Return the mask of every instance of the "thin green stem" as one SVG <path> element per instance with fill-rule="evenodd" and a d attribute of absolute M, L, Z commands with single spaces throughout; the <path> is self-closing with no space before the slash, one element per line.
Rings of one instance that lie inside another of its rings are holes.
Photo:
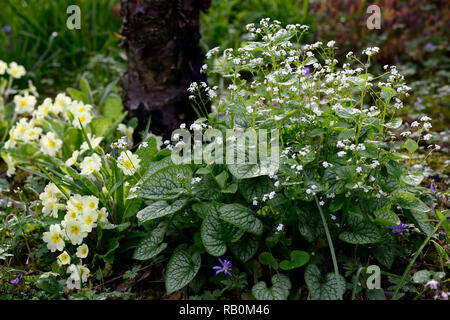
<path fill-rule="evenodd" d="M 319 201 L 316 195 L 315 196 L 315 200 L 322 220 L 326 235 L 332 258 L 334 269 L 336 276 L 339 276 L 339 272 L 334 248 L 329 230 L 326 221 L 325 217 L 322 211 L 322 209 L 319 203 Z"/>
<path fill-rule="evenodd" d="M 449 213 L 443 217 L 442 218 L 434 229 L 432 233 L 429 234 L 422 244 L 419 249 L 411 260 L 403 274 L 399 282 L 396 287 L 395 291 L 391 299 L 392 300 L 396 300 L 397 295 L 409 271 L 416 260 L 427 244 L 431 238 L 437 231 L 441 225 L 446 219 Z"/>

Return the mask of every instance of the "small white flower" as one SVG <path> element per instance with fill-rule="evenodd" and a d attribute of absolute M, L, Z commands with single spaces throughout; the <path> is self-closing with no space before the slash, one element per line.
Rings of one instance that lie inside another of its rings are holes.
<path fill-rule="evenodd" d="M 361 173 L 362 172 L 362 168 L 361 167 L 357 167 L 356 170 L 357 173 Z"/>
<path fill-rule="evenodd" d="M 279 224 L 276 229 L 278 232 L 283 230 L 284 226 L 283 224 Z"/>

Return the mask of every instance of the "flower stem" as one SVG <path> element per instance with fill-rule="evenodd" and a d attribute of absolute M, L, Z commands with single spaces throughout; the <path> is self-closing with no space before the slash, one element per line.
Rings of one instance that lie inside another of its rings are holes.
<path fill-rule="evenodd" d="M 338 278 L 339 276 L 339 272 L 337 264 L 337 261 L 331 237 L 325 218 L 318 200 L 317 196 L 315 194 L 315 200 L 321 216 L 327 239 L 330 250 L 334 268 L 335 273 Z"/>

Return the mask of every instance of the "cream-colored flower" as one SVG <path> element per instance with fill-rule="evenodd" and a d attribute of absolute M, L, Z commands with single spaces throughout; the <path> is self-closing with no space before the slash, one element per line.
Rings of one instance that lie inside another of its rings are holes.
<path fill-rule="evenodd" d="M 82 265 L 78 265 L 72 264 L 67 268 L 67 272 L 70 273 L 70 278 L 77 281 L 81 280 L 83 283 L 86 282 L 89 275 L 90 270 L 86 267 Z"/>
<path fill-rule="evenodd" d="M 126 175 L 133 175 L 137 169 L 139 169 L 140 165 L 139 164 L 141 160 L 140 160 L 138 156 L 132 153 L 132 152 L 128 150 L 126 151 L 122 151 L 118 159 L 117 158 L 117 163 L 118 167 L 122 169 L 123 173 Z"/>
<path fill-rule="evenodd" d="M 91 145 L 94 150 L 98 147 L 103 138 L 101 137 L 97 137 L 88 133 L 87 132 L 87 136 Z M 80 154 L 83 154 L 85 151 L 90 150 L 89 145 L 87 142 L 88 141 L 84 141 L 81 146 L 80 149 Z"/>
<path fill-rule="evenodd" d="M 30 142 L 35 140 L 39 140 L 39 138 L 42 132 L 42 129 L 38 127 L 28 127 L 22 136 L 22 140 L 25 142 Z"/>
<path fill-rule="evenodd" d="M 84 208 L 83 212 L 86 213 L 97 212 L 98 204 L 99 200 L 97 197 L 93 196 L 86 196 L 84 197 L 83 198 L 84 204 Z"/>
<path fill-rule="evenodd" d="M 42 136 L 41 141 L 40 139 L 41 151 L 45 154 L 54 157 L 58 151 L 61 149 L 62 144 L 61 140 L 56 138 L 55 134 L 52 132 L 48 132 L 46 135 Z"/>
<path fill-rule="evenodd" d="M 70 198 L 67 203 L 67 208 L 68 212 L 74 211 L 75 212 L 78 214 L 79 214 L 83 213 L 84 205 L 84 200 L 82 196 L 78 194 L 76 194 L 71 197 Z"/>
<path fill-rule="evenodd" d="M 41 105 L 39 105 L 37 110 L 33 114 L 37 119 L 46 117 L 51 110 L 52 106 L 52 99 L 50 98 L 46 98 Z"/>
<path fill-rule="evenodd" d="M 44 232 L 43 235 L 43 241 L 47 243 L 47 247 L 51 252 L 55 252 L 56 250 L 61 251 L 64 249 L 65 243 L 63 239 L 63 232 L 61 229 L 60 225 L 56 224 L 54 224 L 50 226 L 50 230 L 48 232 Z"/>
<path fill-rule="evenodd" d="M 76 254 L 76 256 L 82 259 L 87 257 L 89 250 L 88 246 L 85 244 L 80 245 L 82 246 L 78 246 Z"/>
<path fill-rule="evenodd" d="M 55 101 L 52 105 L 50 109 L 50 111 L 57 115 L 60 113 L 63 113 L 65 117 L 66 115 L 66 110 L 68 107 L 72 102 L 71 98 L 67 96 L 63 93 L 61 93 L 56 96 Z"/>
<path fill-rule="evenodd" d="M 79 150 L 75 150 L 72 154 L 72 156 L 65 161 L 66 166 L 71 166 L 75 164 L 76 163 L 77 163 L 78 156 L 80 155 L 80 151 Z"/>
<path fill-rule="evenodd" d="M 7 73 L 11 75 L 14 78 L 18 79 L 22 77 L 22 76 L 26 74 L 26 72 L 25 68 L 21 65 L 19 65 L 15 62 L 11 62 L 8 69 L 7 68 Z"/>
<path fill-rule="evenodd" d="M 0 60 L 0 75 L 6 74 L 5 73 L 6 71 L 8 66 L 4 61 Z"/>
<path fill-rule="evenodd" d="M 49 182 L 44 189 L 44 191 L 39 195 L 39 199 L 43 202 L 50 200 L 50 199 L 55 200 L 59 199 L 62 197 L 62 193 L 61 192 L 56 185 L 52 182 Z"/>
<path fill-rule="evenodd" d="M 87 236 L 87 232 L 85 230 L 84 226 L 80 221 L 76 220 L 63 220 L 61 224 L 62 224 L 65 230 L 65 235 L 70 242 L 74 245 L 78 245 L 82 243 L 83 239 Z"/>
<path fill-rule="evenodd" d="M 16 114 L 22 114 L 26 113 L 31 114 L 34 109 L 34 107 L 36 104 L 36 99 L 33 95 L 29 95 L 27 92 L 24 96 L 18 95 L 14 96 L 15 110 Z"/>
<path fill-rule="evenodd" d="M 105 207 L 104 207 L 99 210 L 98 211 L 97 222 L 108 222 L 107 216 L 108 218 L 108 213 Z"/>
<path fill-rule="evenodd" d="M 101 159 L 98 155 L 94 153 L 92 156 L 85 157 L 81 163 L 80 164 L 81 171 L 80 175 L 85 175 L 87 176 L 99 171 L 101 167 L 102 163 L 101 164 Z"/>
<path fill-rule="evenodd" d="M 130 127 L 128 127 L 124 124 L 119 124 L 118 127 L 118 131 L 120 132 L 127 137 L 128 140 L 131 141 L 133 140 L 133 136 L 134 128 Z"/>
<path fill-rule="evenodd" d="M 76 128 L 81 129 L 81 125 L 84 128 L 90 123 L 93 117 L 92 116 L 90 112 L 85 112 L 75 115 L 74 116 L 74 120 L 72 121 L 72 125 Z"/>
<path fill-rule="evenodd" d="M 70 264 L 71 259 L 70 258 L 70 257 L 66 251 L 62 252 L 57 258 L 57 262 L 59 266 L 66 265 L 66 264 Z"/>

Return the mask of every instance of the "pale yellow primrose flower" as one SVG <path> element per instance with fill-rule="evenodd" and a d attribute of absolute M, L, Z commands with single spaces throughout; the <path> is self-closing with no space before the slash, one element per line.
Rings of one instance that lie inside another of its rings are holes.
<path fill-rule="evenodd" d="M 58 251 L 62 251 L 65 245 L 65 243 L 63 239 L 63 231 L 61 230 L 61 226 L 56 224 L 52 224 L 50 228 L 49 232 L 44 232 L 43 235 L 43 239 L 47 244 L 48 249 L 52 252 Z"/>

